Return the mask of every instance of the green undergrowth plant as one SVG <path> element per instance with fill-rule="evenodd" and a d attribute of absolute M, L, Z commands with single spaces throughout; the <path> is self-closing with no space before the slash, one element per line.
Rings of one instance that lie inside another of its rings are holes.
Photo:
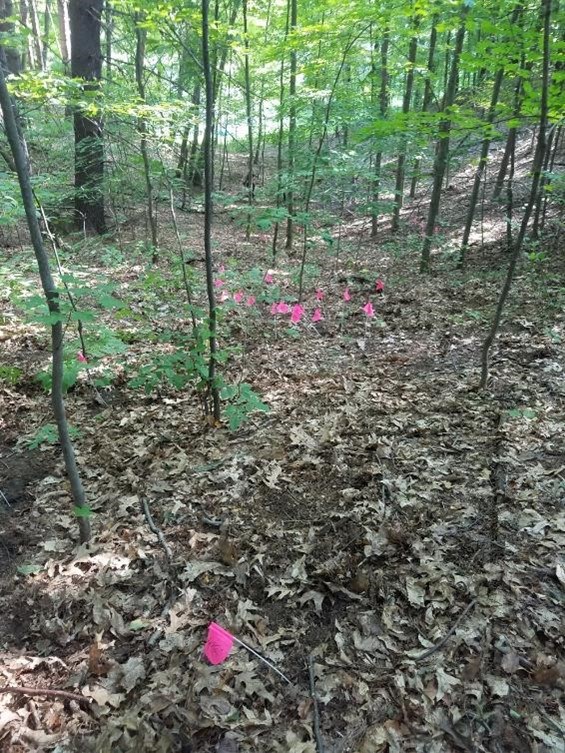
<path fill-rule="evenodd" d="M 47 423 L 40 427 L 34 434 L 27 438 L 26 442 L 27 448 L 31 450 L 39 448 L 44 445 L 55 445 L 59 440 L 58 431 L 56 425 L 51 423 Z M 79 435 L 79 431 L 76 427 L 68 426 L 71 437 L 75 437 Z"/>

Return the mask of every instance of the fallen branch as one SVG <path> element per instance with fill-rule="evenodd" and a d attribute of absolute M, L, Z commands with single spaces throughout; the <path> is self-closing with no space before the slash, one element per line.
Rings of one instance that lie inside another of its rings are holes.
<path fill-rule="evenodd" d="M 73 700 L 79 703 L 89 705 L 92 703 L 92 699 L 79 694 L 67 691 L 52 689 L 9 686 L 0 686 L 0 693 L 8 693 L 32 696 L 42 696 L 60 698 L 67 700 Z"/>
<path fill-rule="evenodd" d="M 320 725 L 320 718 L 319 709 L 315 686 L 315 679 L 313 658 L 310 654 L 308 662 L 309 674 L 310 694 L 313 705 L 313 726 L 316 743 L 316 747 L 317 753 L 324 753 L 324 745 Z"/>
<path fill-rule="evenodd" d="M 142 497 L 141 502 L 142 509 L 150 529 L 157 537 L 165 553 L 168 562 L 171 562 L 172 558 L 172 553 L 170 548 L 165 539 L 163 532 L 155 524 L 148 506 L 146 499 Z"/>
<path fill-rule="evenodd" d="M 422 661 L 440 650 L 454 633 L 460 623 L 468 613 L 476 604 L 477 600 L 473 599 L 467 606 L 459 616 L 453 625 L 444 637 L 437 643 L 416 657 L 412 657 L 414 661 Z"/>

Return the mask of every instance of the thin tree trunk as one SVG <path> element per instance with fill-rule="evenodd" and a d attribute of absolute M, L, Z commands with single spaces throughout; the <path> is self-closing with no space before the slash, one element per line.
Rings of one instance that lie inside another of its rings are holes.
<path fill-rule="evenodd" d="M 336 90 L 342 73 L 346 64 L 346 59 L 352 46 L 358 37 L 358 36 L 349 41 L 344 50 L 328 99 L 324 117 L 323 128 L 314 157 L 309 181 L 306 193 L 304 207 L 304 212 L 307 217 L 309 211 L 313 188 L 315 183 L 317 166 L 326 138 L 329 125 L 332 105 Z M 305 224 L 302 251 L 302 255 L 299 274 L 299 286 L 298 297 L 299 303 L 302 299 L 304 275 L 308 246 L 308 236 L 307 227 Z"/>
<path fill-rule="evenodd" d="M 28 5 L 30 16 L 32 31 L 32 38 L 34 51 L 34 55 L 37 68 L 43 71 L 44 70 L 43 61 L 43 49 L 41 31 L 38 14 L 36 0 L 28 0 Z"/>
<path fill-rule="evenodd" d="M 547 141 L 543 167 L 537 196 L 535 205 L 534 218 L 531 232 L 531 236 L 534 240 L 538 240 L 541 229 L 540 222 L 541 218 L 541 214 L 545 193 L 544 189 L 548 181 L 547 175 L 552 153 L 552 145 L 556 130 L 555 126 L 550 129 Z"/>
<path fill-rule="evenodd" d="M 279 80 L 279 125 L 277 141 L 277 183 L 276 208 L 279 209 L 285 202 L 283 196 L 283 151 L 284 129 L 285 79 L 284 80 L 285 68 L 285 59 L 283 55 L 281 58 Z M 272 255 L 273 263 L 275 262 L 277 253 L 277 246 L 280 224 L 278 217 L 274 226 L 272 246 Z M 289 33 L 290 11 L 289 5 L 287 2 L 287 8 L 285 30 L 285 44 Z"/>
<path fill-rule="evenodd" d="M 390 39 L 390 31 L 388 21 L 386 21 L 384 28 L 380 51 L 380 80 L 379 103 L 379 114 L 382 119 L 387 117 L 389 101 L 388 51 Z M 372 187 L 371 237 L 375 238 L 378 232 L 379 202 L 381 182 L 382 152 L 380 148 L 375 157 L 374 175 Z"/>
<path fill-rule="evenodd" d="M 204 245 L 206 272 L 207 293 L 209 306 L 209 348 L 208 389 L 213 401 L 212 416 L 215 421 L 220 421 L 221 414 L 219 390 L 217 385 L 216 368 L 217 341 L 216 336 L 217 323 L 213 273 L 213 267 L 211 233 L 213 213 L 213 161 L 212 138 L 214 123 L 214 105 L 215 101 L 211 68 L 210 63 L 209 38 L 209 0 L 201 0 L 202 22 L 202 56 L 205 84 L 206 114 L 206 123 L 203 147 L 204 161 Z"/>
<path fill-rule="evenodd" d="M 470 202 L 463 234 L 459 260 L 459 268 L 463 269 L 466 259 L 466 253 L 472 227 L 483 174 L 486 167 L 491 142 L 490 131 L 490 127 L 494 121 L 504 74 L 504 67 L 501 67 L 496 73 L 489 107 L 486 119 L 488 128 L 487 135 L 482 141 L 480 157 L 474 179 L 471 195 Z M 513 27 L 516 24 L 523 9 L 519 4 L 513 11 L 510 22 Z"/>
<path fill-rule="evenodd" d="M 80 477 L 67 422 L 63 394 L 63 374 L 64 370 L 63 349 L 63 325 L 60 311 L 59 294 L 51 273 L 48 256 L 43 245 L 30 178 L 29 164 L 26 157 L 27 151 L 23 144 L 23 138 L 18 129 L 15 107 L 10 98 L 6 84 L 4 70 L 7 65 L 4 52 L 0 47 L 0 105 L 3 115 L 6 133 L 16 167 L 24 208 L 44 294 L 52 320 L 51 329 L 52 353 L 52 406 L 58 430 L 58 434 L 79 526 L 81 544 L 89 541 L 91 536 L 90 515 Z"/>
<path fill-rule="evenodd" d="M 513 125 L 508 132 L 505 148 L 495 183 L 495 186 L 492 197 L 494 201 L 498 200 L 502 191 L 510 154 L 510 150 L 514 148 L 517 132 L 517 126 Z M 531 64 L 525 62 L 525 55 L 522 53 L 519 74 L 516 79 L 514 90 L 514 97 L 512 117 L 512 121 L 516 121 L 520 116 L 524 93 L 523 83 L 524 79 L 521 74 L 531 69 Z"/>
<path fill-rule="evenodd" d="M 549 166 L 549 174 L 553 172 L 555 160 L 558 153 L 562 134 L 562 126 L 558 126 L 554 140 L 554 143 Z M 545 224 L 549 197 L 550 193 L 546 191 L 544 196 L 542 214 L 540 225 L 540 230 L 543 231 Z"/>
<path fill-rule="evenodd" d="M 509 168 L 507 176 L 506 199 L 506 231 L 507 251 L 511 252 L 513 247 L 513 226 L 514 204 L 513 185 L 515 170 L 515 156 L 516 134 L 515 131 L 509 145 Z"/>
<path fill-rule="evenodd" d="M 143 116 L 138 118 L 138 130 L 140 134 L 140 149 L 143 161 L 147 198 L 147 215 L 151 236 L 152 263 L 156 263 L 159 257 L 157 220 L 155 212 L 150 160 L 148 146 L 148 131 L 146 118 Z M 140 27 L 141 17 L 136 17 L 136 44 L 135 65 L 136 81 L 139 97 L 143 106 L 146 102 L 145 86 L 143 78 L 146 38 L 146 30 Z"/>
<path fill-rule="evenodd" d="M 215 107 L 223 73 L 231 46 L 226 43 L 223 48 L 219 61 L 217 61 L 217 45 L 215 45 L 212 51 L 210 63 L 211 67 L 212 83 L 213 105 Z M 202 148 L 198 154 L 198 140 L 193 141 L 193 146 L 195 146 L 192 174 L 193 185 L 200 187 L 202 186 L 202 173 L 204 156 L 203 153 L 203 146 L 208 137 L 205 132 L 202 141 Z M 240 0 L 234 0 L 228 22 L 228 28 L 234 28 L 240 3 Z M 215 8 L 215 20 L 218 21 L 219 6 L 216 1 Z M 209 140 L 214 154 L 214 134 Z"/>
<path fill-rule="evenodd" d="M 247 214 L 246 225 L 246 239 L 249 240 L 251 231 L 251 209 L 253 205 L 254 197 L 254 188 L 255 184 L 253 170 L 254 157 L 253 140 L 253 129 L 251 99 L 250 66 L 249 65 L 249 43 L 247 17 L 247 0 L 243 0 L 242 10 L 243 16 L 244 52 L 245 103 L 247 127 L 248 153 L 248 170 L 247 181 L 249 210 Z"/>
<path fill-rule="evenodd" d="M 485 390 L 488 379 L 490 350 L 499 328 L 505 304 L 509 294 L 519 257 L 526 234 L 528 225 L 537 196 L 542 172 L 546 148 L 546 131 L 548 120 L 548 98 L 550 82 L 550 31 L 551 9 L 552 0 L 542 0 L 541 7 L 541 13 L 543 21 L 543 53 L 540 112 L 538 135 L 532 171 L 532 182 L 528 202 L 525 209 L 517 239 L 515 241 L 505 281 L 501 291 L 496 309 L 490 329 L 484 341 L 481 356 L 481 373 L 480 388 Z"/>
<path fill-rule="evenodd" d="M 58 0 L 58 15 L 59 37 L 59 41 L 61 49 L 63 66 L 66 72 L 69 68 L 71 57 L 71 43 L 70 28 L 68 4 L 67 0 Z"/>
<path fill-rule="evenodd" d="M 47 66 L 47 56 L 49 48 L 50 25 L 51 19 L 50 0 L 45 0 L 44 21 L 44 25 L 42 45 L 42 70 L 46 70 Z"/>
<path fill-rule="evenodd" d="M 289 31 L 292 43 L 290 55 L 289 100 L 288 158 L 287 207 L 288 216 L 286 234 L 286 249 L 291 250 L 293 245 L 294 229 L 294 208 L 295 197 L 294 193 L 295 173 L 296 123 L 297 110 L 296 105 L 297 54 L 295 46 L 296 42 L 295 35 L 297 27 L 297 0 L 288 0 L 290 21 Z"/>
<path fill-rule="evenodd" d="M 410 111 L 410 107 L 414 81 L 414 70 L 416 62 L 418 39 L 417 34 L 419 23 L 419 18 L 415 16 L 413 22 L 414 31 L 410 43 L 407 63 L 408 67 L 402 106 L 402 112 L 406 119 Z M 392 230 L 397 231 L 399 227 L 400 213 L 403 203 L 405 175 L 406 149 L 406 139 L 403 137 L 400 147 L 397 164 L 395 184 L 395 201 L 392 219 Z M 406 120 L 403 127 L 407 128 Z"/>
<path fill-rule="evenodd" d="M 420 272 L 425 273 L 430 272 L 430 257 L 432 241 L 439 212 L 443 179 L 445 175 L 449 156 L 449 151 L 451 124 L 449 109 L 453 104 L 456 92 L 460 58 L 465 35 L 465 23 L 470 7 L 466 4 L 461 9 L 461 22 L 456 36 L 447 88 L 443 96 L 442 109 L 443 117 L 439 124 L 439 139 L 436 146 L 436 153 L 434 167 L 433 185 L 421 255 Z"/>
<path fill-rule="evenodd" d="M 432 26 L 430 34 L 427 67 L 427 75 L 425 81 L 423 99 L 421 109 L 422 114 L 427 112 L 432 100 L 432 92 L 431 77 L 434 73 L 435 67 L 434 61 L 437 38 L 437 16 L 432 17 Z M 411 198 L 415 197 L 416 190 L 419 177 L 420 160 L 416 159 L 413 166 L 413 174 L 411 182 L 410 193 Z"/>

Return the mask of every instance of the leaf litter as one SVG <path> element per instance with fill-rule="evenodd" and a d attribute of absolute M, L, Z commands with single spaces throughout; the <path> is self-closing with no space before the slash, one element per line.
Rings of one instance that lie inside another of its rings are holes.
<path fill-rule="evenodd" d="M 232 326 L 240 335 L 246 358 L 235 356 L 229 369 L 248 380 L 271 408 L 235 432 L 205 427 L 194 396 L 165 390 L 145 398 L 121 384 L 109 406 L 92 409 L 86 385 L 68 398 L 72 424 L 83 427 L 76 444 L 98 535 L 91 547 L 72 547 L 75 525 L 60 465 L 33 484 L 34 504 L 10 511 L 6 530 L 20 531 L 2 580 L 3 642 L 0 666 L 4 685 L 67 689 L 91 700 L 87 706 L 50 697 L 0 694 L 0 746 L 9 751 L 184 751 L 314 753 L 317 749 L 307 662 L 311 655 L 325 753 L 436 753 L 475 751 L 548 753 L 565 749 L 563 606 L 565 540 L 562 349 L 538 320 L 544 290 L 524 275 L 516 281 L 516 316 L 503 327 L 492 367 L 492 389 L 483 395 L 476 392 L 478 350 L 485 326 L 465 312 L 481 308 L 488 318 L 498 283 L 478 274 L 461 287 L 449 283 L 447 274 L 424 280 L 412 271 L 413 261 L 358 243 L 350 263 L 359 271 L 374 263 L 387 285 L 369 313 L 341 317 L 343 307 L 372 293 L 357 289 L 350 267 L 343 269 L 348 285 L 327 270 L 311 294 L 323 309 L 323 322 L 296 315 L 301 337 L 286 337 L 270 315 Z M 201 652 L 212 620 L 254 648 L 293 681 L 290 687 L 238 645 L 221 665 L 208 665 Z M 148 523 L 144 503 L 171 551 L 170 558 Z M 216 231 L 228 248 L 234 232 L 222 218 Z M 29 419 L 42 396 L 30 397 Z M 269 285 L 277 281 L 277 270 L 267 270 Z M 553 325 L 563 330 L 562 313 Z M 263 253 L 259 235 L 254 253 Z"/>

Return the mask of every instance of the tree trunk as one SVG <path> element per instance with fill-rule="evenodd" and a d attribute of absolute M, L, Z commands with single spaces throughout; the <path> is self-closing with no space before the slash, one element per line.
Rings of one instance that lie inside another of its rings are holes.
<path fill-rule="evenodd" d="M 526 234 L 528 225 L 537 196 L 542 172 L 546 148 L 546 132 L 548 120 L 548 98 L 550 83 L 550 31 L 551 9 L 552 0 L 542 0 L 541 9 L 543 32 L 543 53 L 540 112 L 538 135 L 532 170 L 532 182 L 528 201 L 524 213 L 517 238 L 515 242 L 505 281 L 501 291 L 491 326 L 483 345 L 481 356 L 481 373 L 480 388 L 483 389 L 487 386 L 489 366 L 489 356 L 491 348 L 499 328 L 505 304 L 509 294 L 519 257 Z"/>
<path fill-rule="evenodd" d="M 146 118 L 143 116 L 138 118 L 138 130 L 140 134 L 140 148 L 144 169 L 144 175 L 146 187 L 147 205 L 147 217 L 149 224 L 151 236 L 152 263 L 157 263 L 159 254 L 158 249 L 158 241 L 157 220 L 155 212 L 150 160 L 148 148 L 148 131 Z M 136 20 L 136 38 L 135 71 L 136 81 L 139 97 L 142 104 L 146 104 L 145 87 L 143 77 L 146 37 L 146 30 L 139 26 L 142 19 L 138 16 Z"/>
<path fill-rule="evenodd" d="M 414 31 L 410 43 L 407 63 L 408 65 L 402 108 L 402 112 L 406 117 L 404 127 L 407 127 L 407 119 L 410 109 L 414 79 L 414 70 L 416 62 L 418 40 L 417 33 L 419 22 L 419 18 L 415 16 L 413 22 Z M 395 203 L 392 218 L 392 230 L 396 231 L 399 227 L 400 211 L 403 204 L 403 199 L 405 175 L 406 147 L 406 139 L 402 139 L 397 164 L 395 187 Z"/>
<path fill-rule="evenodd" d="M 279 75 L 279 124 L 277 142 L 277 183 L 276 206 L 278 210 L 285 201 L 285 188 L 283 185 L 283 152 L 284 130 L 285 79 L 285 57 L 281 56 L 280 70 Z M 274 226 L 272 246 L 272 253 L 273 263 L 275 262 L 277 254 L 277 246 L 280 224 L 278 217 Z M 289 33 L 290 9 L 287 2 L 287 8 L 285 30 L 285 43 Z"/>
<path fill-rule="evenodd" d="M 0 0 L 0 33 L 12 34 L 14 31 L 14 22 L 4 22 L 2 19 L 10 18 L 14 13 L 14 9 L 12 0 Z M 21 67 L 21 61 L 19 53 L 16 49 L 9 47 L 4 47 L 6 66 L 8 73 L 16 75 L 20 73 Z"/>
<path fill-rule="evenodd" d="M 430 34 L 427 67 L 427 75 L 425 81 L 423 99 L 421 109 L 421 113 L 426 113 L 432 100 L 432 92 L 431 77 L 434 73 L 435 67 L 434 61 L 437 38 L 437 16 L 432 17 L 432 28 Z M 414 199 L 419 178 L 420 160 L 416 159 L 413 166 L 413 173 L 410 190 L 410 197 Z"/>
<path fill-rule="evenodd" d="M 75 509 L 78 519 L 81 544 L 89 541 L 91 534 L 89 515 L 90 511 L 86 503 L 84 491 L 79 474 L 66 416 L 63 394 L 63 337 L 64 333 L 59 301 L 59 294 L 51 273 L 48 256 L 43 245 L 30 178 L 30 172 L 22 137 L 18 130 L 15 106 L 11 101 L 7 88 L 3 70 L 6 63 L 4 52 L 0 47 L 0 105 L 3 115 L 6 133 L 16 168 L 25 212 L 43 290 L 52 320 L 51 329 L 52 351 L 52 406 L 58 430 L 58 434 Z"/>
<path fill-rule="evenodd" d="M 59 40 L 61 49 L 63 66 L 66 72 L 69 66 L 71 55 L 71 45 L 70 28 L 68 4 L 67 0 L 58 0 L 58 14 Z"/>
<path fill-rule="evenodd" d="M 107 0 L 106 0 L 105 7 L 105 46 L 106 68 L 106 76 L 109 84 L 112 82 L 113 74 L 112 47 L 113 49 L 113 29 L 114 25 L 113 16 L 113 8 L 111 3 Z"/>
<path fill-rule="evenodd" d="M 390 31 L 388 21 L 384 28 L 380 51 L 380 80 L 379 103 L 379 114 L 382 119 L 386 118 L 389 102 L 388 50 L 390 39 Z M 382 159 L 382 152 L 380 148 L 375 157 L 374 177 L 372 187 L 371 238 L 377 237 L 379 210 L 378 205 L 380 192 Z"/>
<path fill-rule="evenodd" d="M 34 51 L 34 56 L 36 65 L 40 70 L 44 70 L 43 63 L 43 49 L 41 31 L 38 14 L 36 0 L 28 0 L 28 6 L 30 15 L 32 31 L 32 39 Z"/>
<path fill-rule="evenodd" d="M 246 239 L 249 240 L 251 231 L 251 209 L 254 199 L 254 188 L 255 184 L 254 175 L 253 125 L 252 120 L 251 93 L 249 58 L 249 45 L 247 15 L 247 0 L 243 0 L 242 10 L 243 16 L 244 51 L 244 65 L 245 99 L 247 130 L 248 152 L 248 169 L 247 182 L 248 194 L 247 198 L 250 209 L 247 214 L 246 225 Z"/>
<path fill-rule="evenodd" d="M 465 35 L 465 23 L 470 8 L 466 3 L 461 10 L 461 23 L 456 36 L 448 82 L 444 95 L 441 109 L 443 116 L 439 124 L 439 139 L 436 146 L 436 153 L 434 167 L 433 183 L 421 255 L 420 272 L 425 273 L 430 272 L 430 256 L 432 241 L 439 212 L 443 180 L 446 170 L 449 157 L 449 148 L 451 125 L 451 121 L 448 109 L 453 105 L 456 93 L 460 59 Z"/>
<path fill-rule="evenodd" d="M 209 308 L 209 347 L 208 390 L 212 398 L 212 416 L 215 421 L 220 421 L 221 414 L 219 390 L 217 385 L 216 366 L 217 341 L 216 336 L 217 322 L 213 272 L 212 245 L 211 233 L 213 212 L 213 161 L 212 138 L 214 130 L 214 107 L 215 99 L 210 61 L 209 40 L 209 0 L 201 0 L 202 22 L 202 56 L 205 84 L 206 116 L 205 132 L 203 145 L 204 165 L 204 245 L 206 272 L 207 293 Z"/>
<path fill-rule="evenodd" d="M 295 47 L 295 35 L 297 27 L 297 0 L 288 0 L 290 21 L 289 31 L 292 42 L 290 57 L 289 96 L 289 121 L 288 144 L 288 164 L 287 199 L 287 210 L 288 214 L 286 236 L 286 246 L 288 250 L 292 249 L 294 232 L 294 198 L 296 131 L 296 90 L 297 68 L 297 55 Z"/>
<path fill-rule="evenodd" d="M 459 262 L 459 268 L 463 269 L 466 258 L 466 253 L 475 213 L 481 183 L 487 163 L 491 140 L 490 134 L 488 131 L 486 136 L 482 142 L 481 151 L 479 160 L 475 174 L 467 216 L 462 239 Z M 486 119 L 487 126 L 490 128 L 494 121 L 504 74 L 504 69 L 502 66 L 496 73 L 489 107 Z M 511 27 L 516 24 L 523 9 L 519 4 L 514 10 L 510 21 Z"/>
<path fill-rule="evenodd" d="M 75 213 L 78 226 L 97 233 L 106 233 L 104 207 L 104 153 L 102 115 L 88 113 L 77 107 L 74 113 L 75 157 Z M 71 75 L 75 78 L 83 79 L 83 90 L 87 93 L 90 100 L 99 91 L 101 75 L 102 59 L 100 42 L 101 18 L 103 0 L 70 0 L 69 13 L 71 36 Z"/>

